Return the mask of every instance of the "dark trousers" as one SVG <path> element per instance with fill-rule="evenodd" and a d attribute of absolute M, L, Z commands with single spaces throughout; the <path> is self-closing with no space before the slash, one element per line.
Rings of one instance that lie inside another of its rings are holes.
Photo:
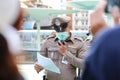
<path fill-rule="evenodd" d="M 43 80 L 48 80 L 46 76 L 47 75 L 43 75 Z"/>

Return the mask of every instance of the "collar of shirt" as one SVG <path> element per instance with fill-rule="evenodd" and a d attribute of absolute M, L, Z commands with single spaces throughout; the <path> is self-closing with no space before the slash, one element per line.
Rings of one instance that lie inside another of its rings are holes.
<path fill-rule="evenodd" d="M 74 43 L 73 40 L 75 39 L 71 37 L 70 38 L 65 40 L 65 42 L 69 42 Z M 56 37 L 54 41 L 55 41 L 55 42 L 59 40 L 57 37 Z"/>

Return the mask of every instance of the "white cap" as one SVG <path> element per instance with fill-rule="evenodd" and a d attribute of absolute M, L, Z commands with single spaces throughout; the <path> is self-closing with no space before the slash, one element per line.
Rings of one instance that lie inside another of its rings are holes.
<path fill-rule="evenodd" d="M 13 24 L 15 20 L 16 20 L 19 13 L 20 6 L 19 1 L 20 0 L 0 0 L 0 25 L 7 24 Z"/>
<path fill-rule="evenodd" d="M 70 22 L 71 18 L 68 16 L 57 16 L 59 17 L 55 17 L 52 21 L 52 25 L 53 24 L 57 23 L 55 22 L 59 20 L 60 23 L 66 23 Z"/>

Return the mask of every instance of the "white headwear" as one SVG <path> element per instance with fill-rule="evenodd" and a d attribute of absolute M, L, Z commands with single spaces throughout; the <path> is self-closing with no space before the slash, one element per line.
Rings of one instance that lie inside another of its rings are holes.
<path fill-rule="evenodd" d="M 16 29 L 15 30 L 13 26 L 12 26 L 18 17 L 20 9 L 20 7 L 19 0 L 0 0 L 0 34 L 1 34 L 6 38 L 8 45 L 9 49 L 11 52 L 12 53 L 18 53 L 21 49 L 20 38 Z"/>
<path fill-rule="evenodd" d="M 20 0 L 0 0 L 0 25 L 8 23 L 9 24 L 13 24 L 17 17 L 18 16 L 20 7 L 18 6 L 20 6 L 19 1 Z"/>
<path fill-rule="evenodd" d="M 20 52 L 22 48 L 21 43 L 21 41 L 18 33 L 15 28 L 9 25 L 3 25 L 5 26 L 0 28 L 0 33 L 4 36 L 7 41 L 9 49 L 11 52 L 11 53 L 16 54 Z"/>

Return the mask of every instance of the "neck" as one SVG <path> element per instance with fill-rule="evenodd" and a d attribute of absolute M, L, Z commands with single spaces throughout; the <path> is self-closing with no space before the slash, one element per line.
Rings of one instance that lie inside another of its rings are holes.
<path fill-rule="evenodd" d="M 65 40 L 69 40 L 71 37 L 71 32 L 68 32 L 69 34 L 67 39 Z"/>

